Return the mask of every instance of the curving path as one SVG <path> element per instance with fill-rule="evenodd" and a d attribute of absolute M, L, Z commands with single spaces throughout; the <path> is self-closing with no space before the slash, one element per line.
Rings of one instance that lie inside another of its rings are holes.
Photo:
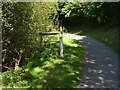
<path fill-rule="evenodd" d="M 88 37 L 76 35 L 74 34 L 66 34 L 64 35 L 70 36 L 82 43 L 84 47 L 85 51 L 85 59 L 84 66 L 82 74 L 82 79 L 83 79 L 76 88 L 117 88 L 118 86 L 118 55 L 111 50 L 111 49 L 107 47 L 102 43 L 94 39 Z"/>

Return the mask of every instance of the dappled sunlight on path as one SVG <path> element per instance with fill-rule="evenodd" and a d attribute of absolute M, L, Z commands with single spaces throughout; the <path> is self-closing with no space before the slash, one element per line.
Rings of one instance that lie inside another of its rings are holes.
<path fill-rule="evenodd" d="M 73 38 L 78 40 L 83 44 L 85 51 L 85 58 L 84 65 L 85 65 L 83 70 L 82 79 L 83 79 L 82 82 L 81 81 L 77 87 L 78 88 L 114 88 L 118 87 L 118 55 L 111 50 L 111 49 L 107 47 L 103 44 L 100 42 L 96 40 L 85 36 L 81 36 L 72 34 L 65 34 L 65 35 L 73 37 Z"/>

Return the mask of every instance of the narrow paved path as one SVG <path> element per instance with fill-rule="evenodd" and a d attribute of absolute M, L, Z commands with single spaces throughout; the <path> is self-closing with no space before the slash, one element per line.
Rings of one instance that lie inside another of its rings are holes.
<path fill-rule="evenodd" d="M 83 70 L 82 75 L 83 82 L 80 82 L 78 86 L 76 87 L 79 88 L 117 88 L 118 86 L 118 55 L 111 50 L 111 49 L 107 47 L 102 43 L 94 39 L 88 37 L 76 35 L 74 34 L 66 34 L 64 35 L 70 36 L 77 40 L 78 40 L 84 45 L 85 53 L 85 59 L 84 66 Z"/>

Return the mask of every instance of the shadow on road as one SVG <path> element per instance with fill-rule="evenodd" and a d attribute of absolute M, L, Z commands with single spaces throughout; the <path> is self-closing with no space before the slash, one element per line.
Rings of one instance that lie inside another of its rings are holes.
<path fill-rule="evenodd" d="M 79 88 L 88 88 L 86 87 L 91 88 L 114 88 L 118 87 L 118 55 L 111 50 L 111 49 L 107 47 L 102 43 L 92 38 L 87 37 L 83 36 L 76 35 L 72 34 L 66 34 L 69 36 L 74 37 L 72 38 L 76 39 L 83 44 L 85 51 L 85 58 L 83 72 L 82 71 L 83 82 L 79 82 L 81 83 L 76 87 Z"/>

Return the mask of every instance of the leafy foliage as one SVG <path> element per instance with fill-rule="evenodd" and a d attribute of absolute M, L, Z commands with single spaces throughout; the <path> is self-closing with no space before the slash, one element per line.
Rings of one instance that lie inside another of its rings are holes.
<path fill-rule="evenodd" d="M 65 56 L 63 60 L 59 56 L 59 48 L 58 37 L 44 37 L 45 39 L 43 47 L 40 47 L 40 43 L 39 32 L 47 32 L 52 28 L 56 28 L 55 23 L 58 19 L 58 21 L 62 21 L 63 25 L 67 27 L 71 25 L 71 26 L 79 24 L 79 25 L 83 25 L 106 24 L 112 24 L 115 22 L 116 26 L 118 24 L 117 19 L 118 21 L 118 12 L 116 12 L 120 6 L 116 3 L 93 3 L 85 2 L 87 3 L 69 2 L 66 3 L 62 2 L 57 4 L 56 2 L 14 2 L 8 3 L 2 3 L 2 29 L 3 56 L 3 66 L 7 66 L 8 70 L 7 71 L 2 73 L 2 81 L 3 87 L 16 87 L 39 88 L 70 88 L 75 87 L 77 83 L 81 78 L 80 78 L 82 66 L 83 60 L 82 62 L 84 52 L 83 51 L 82 46 L 78 44 L 78 42 L 68 37 L 64 37 L 64 54 Z M 19 59 L 21 63 L 17 65 L 19 66 L 23 66 L 17 70 L 14 70 L 14 69 L 16 64 Z M 20 56 L 21 51 L 22 53 L 22 59 Z M 110 35 L 108 35 L 107 40 L 109 36 Z M 10 68 L 14 67 L 13 69 Z"/>
<path fill-rule="evenodd" d="M 62 18 L 65 18 L 60 20 L 62 20 L 64 25 L 67 26 L 71 24 L 74 25 L 79 24 L 83 25 L 86 24 L 90 25 L 93 24 L 91 25 L 96 24 L 109 24 L 107 23 L 111 24 L 112 23 L 113 25 L 113 22 L 116 22 L 117 25 L 118 22 L 114 20 L 118 18 L 118 12 L 117 12 L 119 7 L 118 3 L 104 3 L 92 2 L 94 3 L 90 2 L 86 2 L 82 3 L 77 2 L 73 1 L 75 2 L 59 3 L 60 8 L 59 8 L 61 12 L 61 15 L 65 16 Z"/>
<path fill-rule="evenodd" d="M 59 56 L 59 47 L 58 36 L 55 36 L 49 41 L 45 44 L 44 44 L 42 48 L 38 49 L 31 57 L 27 59 L 27 64 L 22 67 L 19 71 L 13 72 L 9 71 L 5 72 L 2 74 L 3 78 L 2 79 L 3 83 L 3 87 L 19 87 L 36 88 L 70 88 L 75 87 L 80 79 L 81 71 L 83 60 L 83 50 L 81 46 L 78 42 L 73 39 L 69 37 L 64 37 L 64 47 L 65 53 L 64 51 L 65 58 L 63 59 L 62 60 Z M 50 42 L 53 41 L 54 39 L 54 42 Z M 50 36 L 49 38 L 51 38 Z M 72 49 L 72 53 L 71 51 Z"/>
<path fill-rule="evenodd" d="M 7 3 L 3 3 L 2 8 L 2 29 L 3 48 L 4 52 L 3 53 L 3 65 L 5 65 L 9 67 L 14 67 L 16 62 L 15 60 L 19 61 L 18 60 L 20 56 L 19 54 L 21 49 L 23 52 L 22 57 L 20 61 L 20 66 L 24 64 L 25 62 L 25 58 L 30 56 L 32 52 L 36 51 L 37 48 L 40 47 L 39 32 L 45 32 L 49 30 L 49 28 L 53 28 L 54 26 L 52 20 L 53 17 L 56 12 L 55 13 L 56 8 L 56 4 L 55 3 L 39 2 L 40 3 L 34 2 L 36 3 L 30 2 L 9 2 Z"/>
<path fill-rule="evenodd" d="M 6 86 L 3 87 L 9 87 L 7 88 L 13 87 L 11 88 L 16 87 L 22 87 L 27 85 L 28 84 L 27 81 L 23 80 L 23 76 L 25 76 L 25 72 L 24 74 L 23 70 L 20 70 L 16 72 L 10 71 L 4 72 L 2 75 L 2 84 Z"/>
<path fill-rule="evenodd" d="M 53 20 L 54 16 L 57 12 L 57 3 L 53 2 L 34 2 L 33 5 L 34 16 L 32 17 L 34 17 L 33 20 L 37 22 L 35 23 L 37 28 L 38 29 L 40 29 L 37 31 L 46 32 L 44 31 L 49 31 L 49 29 L 54 28 Z"/>
<path fill-rule="evenodd" d="M 101 41 L 112 48 L 113 50 L 117 52 L 119 51 L 118 44 L 119 43 L 118 41 L 120 37 L 118 36 L 119 30 L 119 25 L 118 21 L 119 15 L 119 8 L 120 6 L 118 2 L 114 3 L 108 2 L 110 3 L 104 2 L 99 3 L 97 2 L 85 2 L 81 3 L 77 2 L 69 2 L 65 3 L 61 2 L 63 3 L 59 3 L 59 8 L 61 12 L 62 19 L 63 24 L 70 33 L 75 32 L 79 33 L 80 35 L 83 34 L 97 39 Z"/>
<path fill-rule="evenodd" d="M 5 58 L 3 62 L 3 66 L 6 63 L 12 62 L 13 57 L 14 58 L 18 58 L 17 56 L 20 49 L 27 49 L 24 51 L 28 52 L 30 50 L 32 43 L 33 45 L 32 41 L 33 37 L 32 32 L 32 24 L 31 24 L 32 22 L 31 17 L 32 9 L 30 5 L 30 3 L 3 3 L 2 10 L 2 15 L 3 13 L 2 20 L 2 25 L 3 23 L 2 27 L 3 31 L 2 29 L 3 49 L 4 50 L 6 50 L 6 54 L 4 58 Z"/>

